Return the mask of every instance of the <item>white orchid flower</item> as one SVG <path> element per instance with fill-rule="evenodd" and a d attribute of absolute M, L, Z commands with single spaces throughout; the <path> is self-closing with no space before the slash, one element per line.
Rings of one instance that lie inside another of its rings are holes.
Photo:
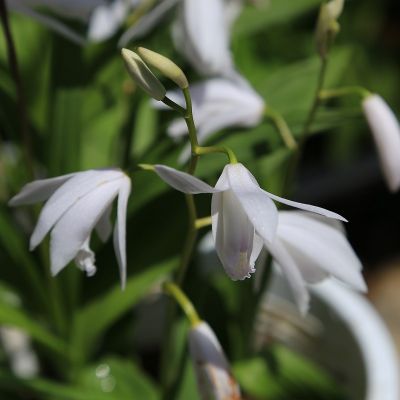
<path fill-rule="evenodd" d="M 399 123 L 395 115 L 388 105 L 379 95 L 374 94 L 365 98 L 362 103 L 364 114 L 371 129 L 378 153 L 380 162 L 387 185 L 392 192 L 397 191 L 400 187 L 400 128 Z"/>
<path fill-rule="evenodd" d="M 142 0 L 67 0 L 8 0 L 8 7 L 12 10 L 26 15 L 72 41 L 78 44 L 83 45 L 89 42 L 98 42 L 108 39 L 120 29 L 130 13 L 140 4 Z M 121 41 L 127 34 L 131 40 L 134 36 L 138 37 L 143 34 L 148 32 L 171 7 L 175 4 L 177 0 L 163 0 L 160 4 L 156 6 L 145 15 L 139 23 L 128 30 L 121 39 Z M 86 34 L 77 33 L 66 24 L 54 17 L 42 12 L 44 8 L 61 17 L 78 20 L 86 26 Z"/>
<path fill-rule="evenodd" d="M 127 203 L 131 187 L 130 178 L 118 169 L 105 169 L 103 170 L 90 170 L 32 182 L 24 186 L 20 192 L 10 200 L 9 205 L 14 206 L 25 205 L 47 200 L 41 212 L 39 219 L 30 239 L 30 249 L 33 250 L 51 230 L 50 251 L 51 272 L 53 276 L 60 272 L 70 261 L 74 260 L 77 266 L 91 276 L 96 272 L 94 252 L 88 247 L 92 231 L 95 228 L 101 240 L 106 242 L 113 228 L 109 220 L 113 201 L 118 195 L 118 203 L 117 220 L 114 230 L 114 246 L 120 271 L 121 283 L 124 288 L 126 279 L 126 217 Z"/>
<path fill-rule="evenodd" d="M 166 166 L 156 165 L 154 170 L 162 179 L 174 188 L 185 193 L 212 193 L 211 213 L 212 217 L 212 229 L 216 251 L 227 274 L 232 280 L 242 280 L 249 277 L 251 273 L 255 272 L 254 264 L 263 246 L 273 243 L 277 234 L 278 218 L 278 212 L 273 200 L 280 202 L 287 205 L 328 217 L 345 221 L 343 217 L 337 214 L 319 207 L 291 201 L 274 195 L 261 189 L 253 176 L 242 164 L 227 164 L 214 188 L 193 176 Z"/>
<path fill-rule="evenodd" d="M 216 78 L 192 85 L 190 88 L 193 106 L 193 114 L 195 123 L 198 131 L 197 134 L 200 145 L 203 144 L 209 136 L 223 129 L 233 127 L 252 127 L 258 125 L 262 119 L 265 106 L 263 99 L 256 93 L 244 79 L 232 81 L 227 79 Z M 188 134 L 187 128 L 184 119 L 180 118 L 173 121 L 168 128 L 168 134 L 172 137 L 178 139 Z M 186 105 L 181 91 L 167 91 L 167 96 L 183 107 Z M 188 145 L 183 151 L 179 161 L 183 162 L 186 161 L 190 153 Z M 166 106 L 159 102 L 154 102 L 155 106 L 161 109 L 167 109 Z"/>
<path fill-rule="evenodd" d="M 361 273 L 362 265 L 347 239 L 341 222 L 323 218 L 317 215 L 299 211 L 280 211 L 276 237 L 273 242 L 264 242 L 265 247 L 270 253 L 286 278 L 293 292 L 294 298 L 300 310 L 304 313 L 308 310 L 309 296 L 306 284 L 313 284 L 318 283 L 332 276 L 347 284 L 356 290 L 363 292 L 366 291 L 366 285 Z"/>
<path fill-rule="evenodd" d="M 175 23 L 173 30 L 173 36 L 176 48 L 182 53 L 199 73 L 203 75 L 222 75 L 229 74 L 234 68 L 230 48 L 230 27 L 240 12 L 242 0 L 183 0 L 181 11 L 179 16 Z"/>
<path fill-rule="evenodd" d="M 206 400 L 213 399 L 218 400 L 233 399 L 241 399 L 240 389 L 232 374 L 230 367 L 223 350 L 214 332 L 206 322 L 202 321 L 190 329 L 189 334 L 189 348 L 193 363 L 200 395 L 201 399 Z"/>

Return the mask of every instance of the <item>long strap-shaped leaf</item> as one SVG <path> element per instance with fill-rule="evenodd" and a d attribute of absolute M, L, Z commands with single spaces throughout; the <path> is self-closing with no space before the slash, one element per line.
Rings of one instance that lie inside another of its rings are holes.
<path fill-rule="evenodd" d="M 74 350 L 74 354 L 80 357 L 80 361 L 84 361 L 85 357 L 91 353 L 99 337 L 117 320 L 141 300 L 155 282 L 159 281 L 171 272 L 177 263 L 176 260 L 168 260 L 166 262 L 150 267 L 145 271 L 128 279 L 124 292 L 117 286 L 104 295 L 93 301 L 78 312 L 74 320 L 71 345 Z"/>

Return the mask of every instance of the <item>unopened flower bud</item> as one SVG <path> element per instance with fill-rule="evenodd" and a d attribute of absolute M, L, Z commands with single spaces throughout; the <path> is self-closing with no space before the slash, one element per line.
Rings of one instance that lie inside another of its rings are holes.
<path fill-rule="evenodd" d="M 364 113 L 374 138 L 384 176 L 388 186 L 393 193 L 400 188 L 400 125 L 395 115 L 386 102 L 378 94 L 372 94 L 364 99 L 362 105 Z"/>
<path fill-rule="evenodd" d="M 321 6 L 317 24 L 316 32 L 316 36 L 317 48 L 322 58 L 326 57 L 329 45 L 335 35 L 339 32 L 340 28 L 339 24 L 337 21 L 343 10 L 344 0 L 330 0 L 330 1 L 322 5 Z"/>
<path fill-rule="evenodd" d="M 134 52 L 127 49 L 122 49 L 121 52 L 123 58 L 127 69 L 132 79 L 145 91 L 152 97 L 157 100 L 161 100 L 165 97 L 166 91 L 165 87 L 161 83 L 158 79 L 151 71 L 139 55 Z"/>
<path fill-rule="evenodd" d="M 182 89 L 186 89 L 189 85 L 188 81 L 183 71 L 172 61 L 168 58 L 160 54 L 148 49 L 142 47 L 138 47 L 137 51 L 141 58 L 149 65 L 157 69 L 165 76 L 170 79 L 174 82 Z"/>
<path fill-rule="evenodd" d="M 189 333 L 189 348 L 192 357 L 198 385 L 200 396 L 202 400 L 240 400 L 241 396 L 239 387 L 232 375 L 228 361 L 218 340 L 211 328 L 206 322 L 202 322 L 192 327 Z"/>

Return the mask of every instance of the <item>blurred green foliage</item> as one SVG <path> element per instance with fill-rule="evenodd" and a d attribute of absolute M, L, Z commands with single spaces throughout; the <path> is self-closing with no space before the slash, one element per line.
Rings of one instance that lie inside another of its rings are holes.
<path fill-rule="evenodd" d="M 0 357 L 0 397 L 6 399 L 98 400 L 109 399 L 158 399 L 160 394 L 157 371 L 159 343 L 149 352 L 133 341 L 133 334 L 138 318 L 137 306 L 149 291 L 175 269 L 185 235 L 186 215 L 183 196 L 171 190 L 156 177 L 143 171 L 134 176 L 128 223 L 128 282 L 125 291 L 120 291 L 116 264 L 111 243 L 97 247 L 98 274 L 88 280 L 71 265 L 51 282 L 45 251 L 28 252 L 28 239 L 37 209 L 10 210 L 6 202 L 30 178 L 23 165 L 15 87 L 9 71 L 4 40 L 0 40 L 0 295 L 0 325 L 19 327 L 29 335 L 40 360 L 41 377 L 25 380 L 12 376 L 6 357 Z M 168 122 L 176 115 L 154 111 L 146 95 L 132 85 L 122 63 L 114 39 L 101 44 L 79 47 L 23 16 L 13 14 L 11 20 L 26 97 L 36 170 L 43 176 L 49 177 L 85 169 L 112 166 L 132 167 L 139 162 L 177 165 L 177 158 L 183 145 L 174 143 L 165 133 Z M 320 0 L 264 0 L 259 7 L 248 4 L 233 28 L 232 48 L 236 64 L 269 105 L 281 112 L 296 135 L 300 134 L 314 95 L 319 63 L 314 47 L 313 32 Z M 309 393 L 297 398 L 339 398 L 330 379 L 303 360 L 279 348 L 283 374 L 276 380 L 261 356 L 254 356 L 248 349 L 250 327 L 241 328 L 243 321 L 251 321 L 255 308 L 244 317 L 241 302 L 249 291 L 249 283 L 229 283 L 219 267 L 213 282 L 208 282 L 193 261 L 185 287 L 202 314 L 215 329 L 233 363 L 235 372 L 249 399 L 294 399 L 293 388 L 309 388 Z M 390 12 L 395 2 L 366 0 L 361 3 L 348 1 L 341 22 L 342 29 L 330 58 L 326 87 L 349 83 L 359 84 L 380 92 L 397 111 L 400 107 L 399 28 Z M 290 155 L 272 126 L 265 122 L 253 129 L 233 129 L 215 134 L 208 143 L 224 142 L 253 170 L 261 185 L 277 194 L 281 192 Z M 322 107 L 312 128 L 312 133 L 329 132 L 323 152 L 331 163 L 352 159 L 370 145 L 365 123 L 360 120 L 359 104 L 351 99 Z M 167 55 L 178 62 L 187 72 L 191 82 L 199 79 L 173 47 L 169 34 L 173 13 L 139 43 Z M 181 322 L 176 329 L 180 356 L 185 358 L 183 379 L 178 384 L 176 399 L 197 399 L 193 373 L 186 351 L 186 325 Z M 200 160 L 198 175 L 213 184 L 226 159 L 214 155 Z M 65 330 L 57 329 L 53 309 L 54 295 L 58 300 Z M 198 196 L 199 209 L 204 217 L 209 211 L 209 197 Z M 160 329 L 159 320 L 147 329 Z M 101 375 L 101 366 L 109 372 Z"/>

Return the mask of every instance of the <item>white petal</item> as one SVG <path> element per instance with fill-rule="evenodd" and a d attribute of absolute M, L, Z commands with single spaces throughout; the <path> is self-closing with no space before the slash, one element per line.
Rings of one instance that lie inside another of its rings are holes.
<path fill-rule="evenodd" d="M 278 213 L 275 205 L 268 195 L 259 187 L 254 178 L 246 168 L 241 164 L 228 164 L 225 168 L 228 178 L 229 184 L 237 199 L 250 220 L 259 236 L 268 241 L 272 241 L 276 232 L 278 220 Z"/>
<path fill-rule="evenodd" d="M 110 219 L 112 210 L 112 206 L 110 206 L 104 213 L 101 217 L 97 224 L 95 228 L 98 235 L 102 242 L 106 242 L 108 239 L 112 231 L 112 224 Z"/>
<path fill-rule="evenodd" d="M 179 0 L 164 0 L 157 5 L 149 12 L 145 15 L 134 25 L 130 28 L 123 34 L 119 40 L 118 45 L 120 47 L 126 47 L 129 42 L 135 39 L 136 40 L 142 37 L 148 33 L 161 19 Z"/>
<path fill-rule="evenodd" d="M 251 254 L 250 261 L 250 265 L 253 267 L 259 256 L 264 246 L 264 244 L 263 240 L 260 236 L 255 233 L 254 236 L 253 246 L 253 250 Z"/>
<path fill-rule="evenodd" d="M 177 190 L 186 193 L 196 194 L 203 193 L 215 193 L 225 189 L 217 189 L 212 187 L 206 183 L 195 177 L 191 175 L 181 171 L 162 165 L 155 165 L 155 171 L 164 181 Z"/>
<path fill-rule="evenodd" d="M 8 204 L 11 206 L 16 206 L 23 205 L 32 204 L 43 201 L 50 197 L 62 184 L 76 174 L 66 174 L 58 177 L 34 181 L 23 186 L 20 192 L 11 199 Z"/>
<path fill-rule="evenodd" d="M 227 109 L 219 111 L 217 110 L 207 118 L 205 122 L 198 127 L 198 137 L 200 144 L 204 143 L 207 137 L 208 137 L 212 134 L 224 129 L 234 127 L 246 127 L 254 125 L 259 121 L 259 118 L 254 118 L 254 109 L 238 105 L 237 106 Z"/>
<path fill-rule="evenodd" d="M 126 283 L 126 227 L 127 209 L 128 199 L 130 194 L 131 188 L 131 183 L 130 178 L 126 177 L 119 191 L 118 198 L 117 221 L 115 225 L 114 232 L 114 247 L 119 267 L 120 272 L 121 286 L 124 290 Z"/>
<path fill-rule="evenodd" d="M 254 231 L 254 227 L 231 190 L 227 190 L 221 194 L 213 196 L 213 201 L 219 202 L 212 205 L 213 211 L 219 204 L 219 209 L 215 235 L 219 239 L 216 243 L 216 250 L 226 272 L 231 279 L 236 280 L 242 280 L 250 277 L 251 273 L 255 272 L 254 267 L 254 262 L 251 266 L 250 259 L 253 252 Z"/>
<path fill-rule="evenodd" d="M 300 209 L 307 211 L 316 213 L 324 216 L 328 218 L 330 218 L 337 219 L 346 222 L 348 221 L 345 218 L 338 214 L 325 209 L 320 207 L 315 206 L 288 200 L 284 198 L 277 196 L 266 191 L 264 191 L 270 198 L 281 203 Z"/>
<path fill-rule="evenodd" d="M 47 202 L 43 208 L 34 231 L 31 236 L 30 245 L 31 250 L 35 248 L 42 240 L 56 222 L 71 206 L 88 193 L 98 187 L 110 181 L 120 179 L 123 173 L 118 170 L 90 170 L 81 173 L 77 173 L 64 184 L 56 190 L 51 198 Z"/>
<path fill-rule="evenodd" d="M 176 47 L 186 55 L 200 73 L 207 74 L 222 74 L 224 71 L 232 68 L 232 62 L 229 47 L 229 35 L 225 21 L 224 8 L 224 0 L 185 0 L 183 6 L 183 21 L 179 21 L 182 25 L 181 32 L 186 34 L 174 37 L 178 40 Z"/>
<path fill-rule="evenodd" d="M 100 185 L 93 189 L 68 209 L 58 221 L 51 233 L 50 249 L 51 269 L 52 274 L 55 275 L 62 269 L 75 257 L 85 241 L 89 237 L 92 230 L 111 203 L 116 196 L 121 186 L 120 179 Z"/>
<path fill-rule="evenodd" d="M 103 4 L 95 9 L 90 19 L 88 30 L 88 38 L 92 41 L 100 41 L 105 40 L 112 36 L 118 29 L 126 17 L 128 10 L 128 3 L 124 0 L 115 0 L 110 4 Z"/>
<path fill-rule="evenodd" d="M 372 95 L 363 100 L 363 109 L 373 135 L 377 149 L 382 169 L 387 183 L 391 191 L 396 192 L 400 187 L 400 128 L 399 123 L 396 117 L 385 101 L 379 95 Z"/>
<path fill-rule="evenodd" d="M 322 270 L 361 291 L 366 291 L 366 286 L 360 271 L 362 267 L 361 263 L 342 232 L 325 223 L 321 220 L 309 217 L 307 213 L 301 212 L 281 212 L 278 227 L 278 238 L 283 243 L 300 270 L 307 274 L 307 281 L 314 282 L 320 280 Z"/>
<path fill-rule="evenodd" d="M 300 310 L 303 314 L 307 313 L 309 305 L 309 294 L 302 276 L 296 264 L 278 238 L 272 243 L 265 242 L 265 245 L 267 249 L 271 254 L 281 269 L 291 288 L 296 302 Z"/>

